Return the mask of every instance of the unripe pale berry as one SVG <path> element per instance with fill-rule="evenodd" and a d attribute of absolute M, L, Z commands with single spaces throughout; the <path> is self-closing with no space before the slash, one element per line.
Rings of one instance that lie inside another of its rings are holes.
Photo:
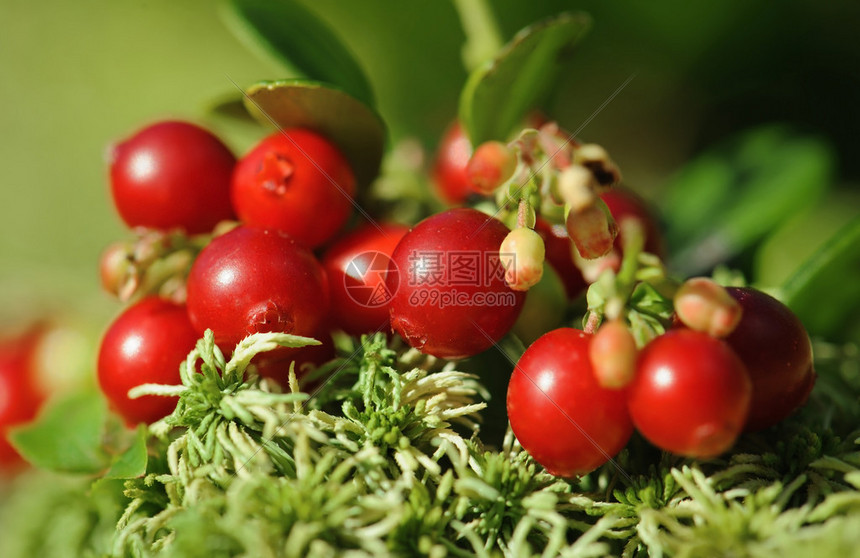
<path fill-rule="evenodd" d="M 517 166 L 517 155 L 506 145 L 497 141 L 489 141 L 480 145 L 475 151 L 468 163 L 467 172 L 471 187 L 475 191 L 484 195 L 490 195 L 514 174 Z"/>
<path fill-rule="evenodd" d="M 116 242 L 109 245 L 101 254 L 99 265 L 99 271 L 102 286 L 107 293 L 115 296 L 119 296 L 129 280 L 133 279 L 134 273 L 132 260 L 133 256 L 133 248 L 128 242 Z"/>
<path fill-rule="evenodd" d="M 504 239 L 500 248 L 500 259 L 506 270 L 505 277 L 506 282 L 511 289 L 519 291 L 526 291 L 539 282 L 543 273 L 543 265 L 545 258 L 545 247 L 541 236 L 533 230 L 525 227 L 512 230 Z"/>
<path fill-rule="evenodd" d="M 609 253 L 612 248 L 617 232 L 617 226 L 605 203 L 597 197 L 591 205 L 579 211 L 570 210 L 566 221 L 566 225 L 569 235 L 581 256 L 586 259 L 594 259 Z"/>
<path fill-rule="evenodd" d="M 737 326 L 741 319 L 742 313 L 742 307 L 725 289 L 714 281 L 704 277 L 697 277 L 685 281 L 678 290 L 674 298 L 675 311 L 679 319 L 689 328 L 706 333 L 710 336 L 720 338 L 728 336 Z"/>
<path fill-rule="evenodd" d="M 634 337 L 624 323 L 619 320 L 612 320 L 603 324 L 594 335 L 589 346 L 589 357 L 597 381 L 602 387 L 610 389 L 620 389 L 625 387 L 634 379 L 638 351 Z"/>

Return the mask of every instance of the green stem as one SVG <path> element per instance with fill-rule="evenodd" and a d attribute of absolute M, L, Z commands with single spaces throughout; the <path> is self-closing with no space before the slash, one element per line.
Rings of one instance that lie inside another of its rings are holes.
<path fill-rule="evenodd" d="M 465 69 L 470 72 L 479 66 L 483 62 L 492 58 L 503 45 L 497 21 L 487 0 L 453 0 L 453 4 L 459 16 L 466 37 L 466 41 L 462 48 L 462 57 Z"/>
<path fill-rule="evenodd" d="M 606 311 L 608 319 L 616 319 L 620 317 L 636 284 L 636 274 L 639 268 L 639 257 L 644 247 L 644 230 L 641 222 L 637 219 L 623 219 L 619 224 L 623 238 L 623 259 L 616 280 L 616 294 L 607 302 Z"/>

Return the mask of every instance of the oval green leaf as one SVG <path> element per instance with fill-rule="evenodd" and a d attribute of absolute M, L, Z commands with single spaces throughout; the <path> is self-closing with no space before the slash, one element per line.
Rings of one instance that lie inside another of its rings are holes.
<path fill-rule="evenodd" d="M 840 330 L 849 318 L 855 315 L 860 305 L 860 217 L 856 217 L 836 233 L 785 282 L 781 290 L 781 298 L 798 316 L 811 334 L 825 336 L 829 338 L 840 337 Z"/>
<path fill-rule="evenodd" d="M 522 29 L 495 57 L 472 72 L 461 94 L 459 110 L 459 117 L 474 146 L 489 140 L 504 140 L 523 118 L 549 91 L 559 70 L 561 58 L 586 34 L 590 24 L 589 16 L 579 13 L 566 13 Z"/>
<path fill-rule="evenodd" d="M 102 443 L 102 439 L 107 412 L 106 404 L 100 394 L 94 391 L 75 395 L 57 402 L 49 407 L 34 424 L 13 431 L 10 439 L 18 451 L 31 463 L 42 468 L 60 472 L 94 474 L 104 471 L 110 464 L 110 458 Z"/>
<path fill-rule="evenodd" d="M 385 140 L 385 127 L 380 117 L 368 106 L 349 94 L 322 83 L 303 80 L 284 80 L 257 84 L 246 90 L 245 105 L 249 113 L 262 123 L 281 129 L 300 127 L 316 130 L 336 143 L 349 161 L 360 186 L 366 186 L 378 176 Z"/>
<path fill-rule="evenodd" d="M 361 67 L 347 48 L 330 28 L 298 2 L 287 0 L 274 1 L 266 0 L 227 0 L 222 11 L 227 25 L 244 44 L 251 49 L 272 55 L 305 78 L 334 84 L 371 107 L 376 105 L 370 84 Z"/>

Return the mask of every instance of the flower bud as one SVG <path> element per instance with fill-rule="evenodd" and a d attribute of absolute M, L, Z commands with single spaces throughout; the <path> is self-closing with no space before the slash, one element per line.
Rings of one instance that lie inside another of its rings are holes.
<path fill-rule="evenodd" d="M 590 171 L 583 166 L 573 165 L 566 168 L 558 175 L 557 188 L 559 196 L 563 202 L 571 208 L 571 211 L 581 211 L 594 204 L 597 195 L 595 194 L 593 186 L 594 178 Z"/>
<path fill-rule="evenodd" d="M 468 163 L 467 172 L 471 187 L 475 191 L 484 195 L 491 195 L 496 189 L 513 176 L 517 166 L 517 157 L 515 152 L 506 145 L 497 141 L 489 141 L 478 146 Z"/>
<path fill-rule="evenodd" d="M 99 272 L 102 286 L 106 292 L 115 296 L 119 296 L 125 285 L 135 275 L 135 268 L 132 260 L 133 252 L 133 247 L 125 242 L 116 242 L 109 245 L 101 254 L 99 265 Z"/>
<path fill-rule="evenodd" d="M 505 278 L 508 285 L 511 289 L 519 291 L 526 291 L 539 282 L 543 273 L 543 265 L 545 258 L 545 247 L 541 236 L 533 230 L 522 226 L 510 232 L 503 241 L 500 248 L 500 259 L 506 271 Z"/>
<path fill-rule="evenodd" d="M 582 144 L 575 152 L 573 162 L 576 165 L 580 165 L 590 170 L 598 184 L 602 186 L 610 186 L 621 182 L 621 175 L 619 169 L 610 158 L 608 153 L 602 146 L 595 144 Z"/>
<path fill-rule="evenodd" d="M 742 311 L 740 304 L 721 286 L 711 279 L 700 277 L 686 280 L 678 290 L 674 298 L 674 305 L 676 314 L 682 323 L 691 329 L 703 332 L 713 337 L 721 338 L 730 334 L 740 322 Z"/>
<path fill-rule="evenodd" d="M 619 320 L 613 320 L 603 324 L 594 335 L 589 346 L 589 357 L 593 371 L 598 382 L 602 387 L 610 389 L 620 389 L 628 385 L 633 379 L 635 372 L 638 351 L 634 337 L 624 323 Z"/>
<path fill-rule="evenodd" d="M 597 197 L 590 206 L 578 211 L 571 209 L 566 220 L 566 226 L 570 237 L 583 259 L 594 259 L 608 254 L 612 248 L 617 232 L 617 226 L 605 203 Z"/>

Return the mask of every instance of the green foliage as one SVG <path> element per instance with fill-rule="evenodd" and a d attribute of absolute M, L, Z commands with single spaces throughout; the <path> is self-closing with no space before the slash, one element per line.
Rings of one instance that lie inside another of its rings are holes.
<path fill-rule="evenodd" d="M 489 140 L 504 140 L 524 118 L 529 110 L 533 109 L 549 91 L 557 75 L 561 56 L 583 37 L 590 24 L 590 19 L 583 14 L 564 14 L 524 29 L 491 60 L 481 65 L 472 72 L 461 94 L 459 112 L 459 118 L 473 144 L 477 145 Z"/>
<path fill-rule="evenodd" d="M 801 136 L 782 126 L 767 126 L 753 129 L 707 152 L 685 166 L 668 187 L 664 212 L 667 224 L 667 238 L 675 254 L 674 265 L 686 273 L 700 273 L 748 248 L 790 217 L 811 206 L 819 199 L 832 180 L 834 162 L 830 146 L 816 138 Z"/>
<path fill-rule="evenodd" d="M 374 96 L 369 82 L 360 66 L 348 49 L 331 29 L 298 2 L 291 0 L 272 2 L 257 0 L 228 0 L 223 3 L 222 13 L 226 22 L 243 42 L 252 49 L 265 52 L 270 54 L 305 78 L 334 85 L 371 107 L 375 106 Z"/>
<path fill-rule="evenodd" d="M 805 262 L 799 270 L 787 280 L 782 289 L 783 299 L 799 317 L 811 333 L 832 338 L 838 337 L 841 329 L 849 319 L 854 318 L 854 314 L 860 303 L 860 216 L 836 232 L 826 244 Z"/>
<path fill-rule="evenodd" d="M 124 478 L 142 474 L 146 466 L 145 438 L 142 431 L 131 438 L 116 421 L 115 416 L 108 422 L 107 407 L 101 395 L 94 391 L 77 393 L 51 406 L 39 422 L 14 432 L 11 437 L 18 450 L 31 462 L 43 468 L 57 472 L 94 474 L 107 472 L 107 478 Z"/>
<path fill-rule="evenodd" d="M 388 342 L 384 335 L 366 336 L 318 372 L 333 376 L 310 400 L 292 376 L 288 394 L 246 369 L 255 354 L 282 344 L 300 346 L 312 340 L 281 334 L 259 334 L 249 337 L 227 362 L 208 334 L 182 366 L 182 386 L 143 386 L 139 392 L 180 394 L 177 411 L 149 428 L 150 458 L 145 477 L 129 474 L 120 495 L 118 480 L 45 482 L 46 472 L 19 478 L 0 511 L 3 524 L 26 499 L 23 514 L 56 518 L 57 525 L 33 524 L 16 537 L 0 537 L 4 557 L 43 555 L 46 549 L 66 545 L 77 556 L 469 556 L 723 556 L 801 555 L 818 544 L 835 552 L 852 548 L 860 503 L 860 438 L 844 428 L 833 430 L 831 391 L 819 389 L 803 413 L 766 432 L 743 436 L 730 455 L 703 463 L 658 452 L 636 437 L 613 462 L 580 479 L 562 480 L 547 474 L 520 448 L 509 429 L 500 449 L 485 447 L 477 436 L 483 389 L 475 377 L 453 370 L 453 365 Z"/>

